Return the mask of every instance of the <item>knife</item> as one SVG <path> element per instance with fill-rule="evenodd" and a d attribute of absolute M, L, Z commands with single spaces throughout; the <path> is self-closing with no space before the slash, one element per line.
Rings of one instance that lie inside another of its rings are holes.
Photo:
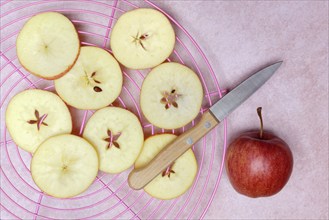
<path fill-rule="evenodd" d="M 159 153 L 145 166 L 141 168 L 132 170 L 128 178 L 128 183 L 130 187 L 137 190 L 141 189 L 145 186 L 159 174 L 169 166 L 199 140 L 222 121 L 235 109 L 247 99 L 267 81 L 272 76 L 282 63 L 282 61 L 280 61 L 264 68 L 261 70 L 255 73 L 236 87 L 230 92 L 212 106 L 208 111 L 203 114 L 199 123 L 195 126 L 186 132 L 185 132 L 179 136 L 169 144 Z"/>

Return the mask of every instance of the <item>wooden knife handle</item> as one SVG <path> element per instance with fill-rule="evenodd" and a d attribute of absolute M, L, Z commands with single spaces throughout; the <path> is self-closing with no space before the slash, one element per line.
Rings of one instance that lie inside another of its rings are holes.
<path fill-rule="evenodd" d="M 195 143 L 216 126 L 220 123 L 211 112 L 207 111 L 202 117 L 199 123 L 195 126 L 186 132 L 185 132 L 179 136 L 169 144 L 159 153 L 145 166 L 141 168 L 132 170 L 128 178 L 128 182 L 131 188 L 136 189 L 141 189 L 144 187 L 153 179 L 164 170 L 191 147 Z"/>

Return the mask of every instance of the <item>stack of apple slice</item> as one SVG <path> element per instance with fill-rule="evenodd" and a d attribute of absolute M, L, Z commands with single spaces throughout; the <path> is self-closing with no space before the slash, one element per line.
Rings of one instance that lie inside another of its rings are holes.
<path fill-rule="evenodd" d="M 113 29 L 110 42 L 114 57 L 104 49 L 88 46 L 81 47 L 77 31 L 69 19 L 56 12 L 41 13 L 28 20 L 17 37 L 17 54 L 21 65 L 32 74 L 42 78 L 54 80 L 55 88 L 59 96 L 51 92 L 35 89 L 23 91 L 12 98 L 6 112 L 6 126 L 16 145 L 33 154 L 31 165 L 31 174 L 37 186 L 46 193 L 55 197 L 68 198 L 79 194 L 86 190 L 96 177 L 98 169 L 108 173 L 117 173 L 125 171 L 134 164 L 136 168 L 146 165 L 166 144 L 173 140 L 176 136 L 168 134 L 156 135 L 147 139 L 144 144 L 144 136 L 141 124 L 137 117 L 128 110 L 115 107 L 108 107 L 120 94 L 123 82 L 122 72 L 118 61 L 126 67 L 133 69 L 143 69 L 155 67 L 144 80 L 140 96 L 141 109 L 145 117 L 153 124 L 161 128 L 174 129 L 184 126 L 195 118 L 199 112 L 203 96 L 202 84 L 196 74 L 189 68 L 177 63 L 163 63 L 172 52 L 175 44 L 175 33 L 168 19 L 159 11 L 151 9 L 136 9 L 121 15 Z M 197 171 L 197 164 L 193 151 L 189 150 L 177 160 L 160 175 L 144 188 L 147 193 L 159 199 L 170 199 L 180 196 L 192 185 Z M 72 128 L 71 115 L 65 103 L 78 109 L 92 109 L 97 110 L 87 123 L 82 138 L 71 134 Z"/>
<path fill-rule="evenodd" d="M 55 79 L 55 87 L 60 97 L 51 92 L 40 90 L 27 90 L 18 94 L 10 101 L 6 113 L 6 122 L 8 130 L 16 144 L 23 149 L 33 154 L 31 165 L 31 173 L 34 181 L 44 192 L 55 197 L 66 198 L 78 195 L 88 188 L 95 178 L 99 167 L 99 159 L 95 148 L 84 139 L 70 134 L 72 130 L 72 122 L 70 113 L 63 100 L 68 104 L 80 109 L 98 109 L 109 105 L 119 96 L 122 86 L 122 73 L 118 62 L 105 50 L 95 47 L 82 47 L 80 52 L 80 41 L 76 30 L 71 21 L 60 13 L 52 12 L 37 14 L 27 21 L 17 38 L 17 54 L 21 65 L 32 74 L 45 79 Z"/>
<path fill-rule="evenodd" d="M 197 116 L 200 111 L 203 97 L 203 92 L 202 85 L 197 75 L 189 68 L 183 65 L 176 63 L 163 63 L 173 51 L 175 42 L 175 33 L 168 19 L 161 13 L 152 9 L 137 9 L 126 13 L 119 18 L 112 30 L 110 43 L 114 55 L 120 63 L 129 68 L 134 69 L 140 69 L 153 68 L 144 80 L 141 91 L 140 98 L 140 103 L 141 109 L 144 115 L 149 122 L 158 127 L 166 129 L 174 129 L 182 127 L 189 123 Z M 176 160 L 174 164 L 148 184 L 144 189 L 147 193 L 154 197 L 161 199 L 172 199 L 177 197 L 184 193 L 193 183 L 197 170 L 197 165 L 193 151 L 190 150 Z M 139 168 L 145 165 L 159 153 L 162 148 L 177 136 L 166 134 L 153 136 L 147 139 L 144 144 L 142 152 L 135 163 L 135 168 Z"/>
<path fill-rule="evenodd" d="M 31 165 L 31 173 L 34 180 L 41 190 L 54 197 L 67 198 L 81 193 L 91 184 L 96 176 L 98 169 L 98 157 L 93 146 L 83 139 L 73 135 L 69 135 L 72 130 L 72 122 L 70 113 L 66 105 L 58 96 L 50 92 L 36 89 L 21 92 L 12 98 L 8 105 L 6 112 L 6 122 L 7 128 L 16 145 L 33 154 Z"/>

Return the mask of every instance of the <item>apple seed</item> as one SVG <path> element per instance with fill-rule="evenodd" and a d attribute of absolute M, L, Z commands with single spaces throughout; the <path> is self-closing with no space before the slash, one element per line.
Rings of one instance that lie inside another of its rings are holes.
<path fill-rule="evenodd" d="M 148 38 L 150 36 L 148 34 L 144 34 L 139 37 L 140 40 L 144 40 Z"/>
<path fill-rule="evenodd" d="M 102 89 L 100 87 L 96 86 L 93 88 L 95 92 L 102 92 Z"/>

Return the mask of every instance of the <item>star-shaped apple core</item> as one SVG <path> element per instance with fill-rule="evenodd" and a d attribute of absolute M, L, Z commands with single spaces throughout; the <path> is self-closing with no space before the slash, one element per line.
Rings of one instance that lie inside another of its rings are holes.
<path fill-rule="evenodd" d="M 109 149 L 113 146 L 114 146 L 119 149 L 120 149 L 120 145 L 117 142 L 117 141 L 121 135 L 121 132 L 118 133 L 114 135 L 112 134 L 111 130 L 110 131 L 108 128 L 107 133 L 108 136 L 102 140 L 104 140 L 104 141 L 108 142 L 107 149 Z"/>
<path fill-rule="evenodd" d="M 138 32 L 136 36 L 132 36 L 133 38 L 133 42 L 135 42 L 135 43 L 140 45 L 145 51 L 147 50 L 144 44 L 144 41 L 148 39 L 150 36 L 151 35 L 147 33 L 141 34 Z"/>
<path fill-rule="evenodd" d="M 43 114 L 40 118 L 40 114 L 38 110 L 34 110 L 36 111 L 34 112 L 36 120 L 32 120 L 26 121 L 30 124 L 35 124 L 37 125 L 37 129 L 40 130 L 42 124 L 43 125 L 48 126 L 48 124 L 44 122 L 45 118 L 46 120 L 47 114 Z"/>
<path fill-rule="evenodd" d="M 167 169 L 162 172 L 162 177 L 168 176 L 169 179 L 172 172 L 173 173 L 175 174 L 175 172 L 172 168 L 174 164 L 173 162 L 168 168 L 167 166 Z"/>
<path fill-rule="evenodd" d="M 160 101 L 161 103 L 165 105 L 165 109 L 169 109 L 172 106 L 176 108 L 178 108 L 177 100 L 181 95 L 177 93 L 178 92 L 174 89 L 172 89 L 172 91 L 170 93 L 166 91 L 164 92 L 163 93 L 163 97 Z"/>
<path fill-rule="evenodd" d="M 101 84 L 101 82 L 99 80 L 95 79 L 96 73 L 96 71 L 92 72 L 90 76 L 89 76 L 85 70 L 84 71 L 85 74 L 84 77 L 87 84 L 88 85 L 89 85 L 93 86 L 93 90 L 96 92 L 102 92 L 102 91 L 101 87 L 96 84 Z"/>

